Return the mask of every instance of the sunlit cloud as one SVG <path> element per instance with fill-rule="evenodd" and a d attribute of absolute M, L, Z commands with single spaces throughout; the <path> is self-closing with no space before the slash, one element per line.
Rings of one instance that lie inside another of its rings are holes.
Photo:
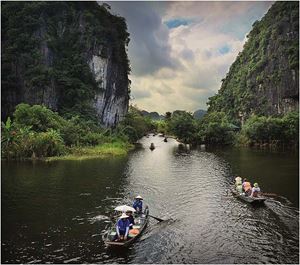
<path fill-rule="evenodd" d="M 127 22 L 131 40 L 129 47 L 129 56 L 131 63 L 132 72 L 130 76 L 132 83 L 131 87 L 133 100 L 132 104 L 136 104 L 142 109 L 163 113 L 178 109 L 192 111 L 201 108 L 206 110 L 208 98 L 216 93 L 220 87 L 221 81 L 225 76 L 237 55 L 243 48 L 247 34 L 256 20 L 261 19 L 273 2 L 203 2 L 110 2 L 113 12 L 125 17 Z"/>

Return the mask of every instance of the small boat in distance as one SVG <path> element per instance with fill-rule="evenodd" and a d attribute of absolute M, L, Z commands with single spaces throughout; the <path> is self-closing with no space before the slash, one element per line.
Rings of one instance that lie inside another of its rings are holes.
<path fill-rule="evenodd" d="M 154 150 L 155 148 L 154 143 L 151 143 L 149 148 L 151 149 L 149 150 Z"/>
<path fill-rule="evenodd" d="M 130 230 L 129 229 L 128 240 L 124 241 L 113 241 L 116 235 L 116 229 L 115 225 L 105 234 L 103 236 L 103 240 L 105 244 L 105 245 L 113 247 L 126 247 L 130 245 L 136 241 L 139 238 L 146 227 L 149 220 L 149 210 L 148 206 L 146 206 L 144 212 L 135 216 L 134 219 L 136 224 L 132 227 L 134 228 Z"/>

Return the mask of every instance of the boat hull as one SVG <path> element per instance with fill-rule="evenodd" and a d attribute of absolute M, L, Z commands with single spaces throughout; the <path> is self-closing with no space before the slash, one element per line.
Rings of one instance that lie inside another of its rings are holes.
<path fill-rule="evenodd" d="M 235 195 L 235 197 L 239 198 L 239 199 L 251 204 L 263 204 L 266 199 L 266 198 L 261 196 L 259 197 L 254 197 L 246 196 L 242 194 L 241 194 L 235 190 L 233 188 L 232 191 L 233 195 Z"/>
<path fill-rule="evenodd" d="M 125 241 L 119 242 L 121 241 L 112 241 L 112 232 L 115 231 L 114 227 L 110 230 L 109 230 L 107 234 L 104 235 L 103 239 L 106 246 L 113 247 L 125 247 L 129 246 L 135 242 L 141 235 L 145 229 L 148 223 L 149 219 L 149 210 L 147 206 L 146 207 L 144 213 L 140 215 L 136 218 L 137 220 L 141 221 L 140 225 L 139 232 L 138 234 Z"/>

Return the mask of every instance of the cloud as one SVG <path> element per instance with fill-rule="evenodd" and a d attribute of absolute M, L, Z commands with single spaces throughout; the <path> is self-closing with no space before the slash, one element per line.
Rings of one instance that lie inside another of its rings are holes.
<path fill-rule="evenodd" d="M 164 24 L 166 24 L 169 29 L 171 28 L 175 28 L 181 26 L 187 26 L 187 25 L 192 23 L 193 21 L 192 19 L 180 18 L 174 18 L 176 19 L 171 19 L 167 21 L 164 22 Z"/>
<path fill-rule="evenodd" d="M 193 111 L 200 108 L 207 109 L 206 101 L 217 92 L 223 79 L 240 51 L 242 51 L 246 38 L 246 34 L 251 30 L 251 26 L 257 19 L 261 19 L 273 2 L 211 1 L 153 2 L 110 2 L 113 12 L 125 17 L 127 22 L 131 40 L 129 46 L 129 58 L 133 69 L 130 77 L 132 81 L 131 88 L 134 99 L 133 103 L 149 111 L 157 111 L 161 113 L 178 109 L 184 109 L 188 111 Z"/>
<path fill-rule="evenodd" d="M 180 57 L 185 60 L 189 61 L 193 61 L 194 59 L 194 53 L 191 49 L 187 48 L 182 49 L 179 53 Z"/>
<path fill-rule="evenodd" d="M 151 95 L 150 91 L 146 90 L 141 90 L 135 89 L 132 94 L 133 98 L 138 99 L 147 98 L 151 96 Z"/>
<path fill-rule="evenodd" d="M 167 26 L 163 24 L 162 19 L 158 12 L 153 7 L 151 3 L 147 2 L 109 2 L 113 12 L 125 17 L 127 22 L 131 40 L 129 44 L 129 55 L 132 68 L 132 74 L 139 76 L 150 75 L 162 68 L 168 68 L 175 69 L 181 66 L 180 65 L 179 61 L 171 56 L 171 47 L 169 43 L 169 32 Z"/>

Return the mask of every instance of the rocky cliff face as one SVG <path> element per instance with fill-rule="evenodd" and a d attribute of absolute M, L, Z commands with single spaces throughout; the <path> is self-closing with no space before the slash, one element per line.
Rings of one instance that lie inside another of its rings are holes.
<path fill-rule="evenodd" d="M 223 111 L 233 119 L 237 120 L 247 118 L 252 113 L 260 115 L 280 115 L 299 108 L 299 2 L 275 2 L 261 21 L 255 22 L 242 51 L 230 68 L 229 72 L 222 81 L 222 85 L 216 96 L 209 99 L 209 111 Z"/>
<path fill-rule="evenodd" d="M 129 97 L 129 85 L 128 74 L 130 70 L 126 50 L 129 40 L 126 24 L 123 18 L 111 15 L 106 8 L 93 2 L 2 2 L 2 109 L 1 114 L 3 119 L 12 114 L 16 105 L 22 102 L 33 104 L 42 104 L 64 115 L 79 115 L 90 118 L 95 119 L 106 127 L 113 127 L 127 114 Z"/>

